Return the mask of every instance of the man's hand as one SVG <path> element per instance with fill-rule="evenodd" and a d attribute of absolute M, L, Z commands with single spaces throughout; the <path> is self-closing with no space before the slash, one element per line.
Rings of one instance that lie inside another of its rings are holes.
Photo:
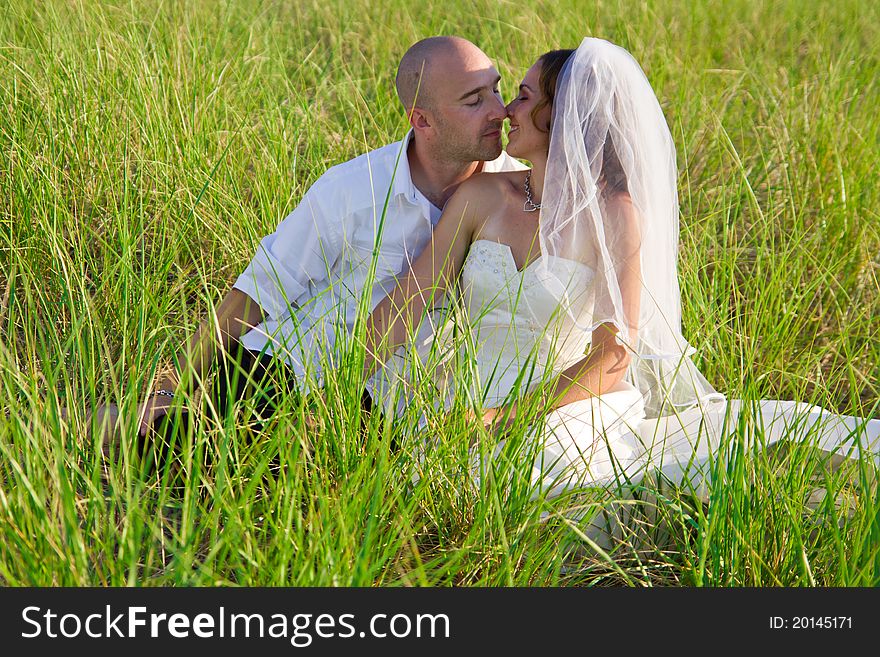
<path fill-rule="evenodd" d="M 465 416 L 465 420 L 469 423 L 480 422 L 484 426 L 486 430 L 503 438 L 503 433 L 509 428 L 512 423 L 514 418 L 510 417 L 503 407 L 484 409 L 478 413 L 470 410 L 466 411 Z"/>
<path fill-rule="evenodd" d="M 464 412 L 464 419 L 467 424 L 471 424 L 479 422 L 488 430 L 491 426 L 497 413 L 497 409 L 491 408 L 476 412 L 470 409 Z"/>

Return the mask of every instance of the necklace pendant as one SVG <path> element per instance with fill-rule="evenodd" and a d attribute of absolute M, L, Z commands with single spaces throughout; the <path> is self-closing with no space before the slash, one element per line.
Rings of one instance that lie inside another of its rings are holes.
<path fill-rule="evenodd" d="M 523 212 L 534 212 L 542 208 L 542 203 L 533 203 L 530 184 L 531 174 L 531 170 L 529 170 L 526 175 L 524 183 L 524 190 L 526 198 L 523 207 Z"/>

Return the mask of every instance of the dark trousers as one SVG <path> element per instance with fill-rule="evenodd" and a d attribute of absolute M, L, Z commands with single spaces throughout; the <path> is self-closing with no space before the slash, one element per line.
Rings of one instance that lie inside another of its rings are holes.
<path fill-rule="evenodd" d="M 278 403 L 285 395 L 298 394 L 295 375 L 281 358 L 249 351 L 236 340 L 226 352 L 217 354 L 217 370 L 209 388 L 208 397 L 202 401 L 207 415 L 215 415 L 220 422 L 230 413 L 232 405 L 237 401 L 247 399 L 253 401 L 253 413 L 247 434 L 251 438 L 260 433 L 277 409 Z M 144 462 L 160 470 L 164 469 L 170 456 L 174 456 L 186 434 L 194 428 L 192 414 L 184 410 L 160 417 L 153 424 L 153 431 L 141 439 L 140 450 Z M 362 395 L 362 410 L 368 415 L 373 411 L 373 401 L 365 390 Z M 206 450 L 205 458 L 209 460 L 211 450 Z"/>
<path fill-rule="evenodd" d="M 235 401 L 252 397 L 254 404 L 255 423 L 252 428 L 258 433 L 273 413 L 281 396 L 287 394 L 295 394 L 295 381 L 293 374 L 281 359 L 250 351 L 235 341 L 228 350 L 217 354 L 217 369 L 202 401 L 206 414 L 215 415 L 220 422 L 226 417 Z M 193 428 L 193 414 L 185 409 L 173 410 L 153 422 L 152 431 L 140 439 L 139 450 L 146 468 L 164 469 L 170 457 L 179 452 L 181 443 Z"/>

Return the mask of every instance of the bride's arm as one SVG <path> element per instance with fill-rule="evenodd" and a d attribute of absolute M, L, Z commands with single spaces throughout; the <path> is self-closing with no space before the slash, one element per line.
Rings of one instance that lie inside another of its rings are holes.
<path fill-rule="evenodd" d="M 554 408 L 608 392 L 624 378 L 631 359 L 631 351 L 616 341 L 617 327 L 611 324 L 602 324 L 592 332 L 590 350 L 585 358 L 564 371 L 551 389 L 550 407 Z M 618 279 L 625 318 L 629 319 L 629 344 L 636 345 L 641 292 L 641 240 L 638 216 L 628 196 L 618 198 L 615 220 L 623 229 L 620 234 L 620 239 L 611 248 L 617 252 Z"/>
<path fill-rule="evenodd" d="M 427 307 L 439 299 L 458 277 L 480 216 L 486 206 L 487 186 L 479 175 L 462 184 L 446 205 L 429 243 L 391 293 L 377 305 L 366 321 L 364 377 L 367 377 L 391 357 L 395 349 L 406 341 L 409 329 L 413 327 Z"/>
<path fill-rule="evenodd" d="M 550 409 L 565 405 L 607 392 L 623 380 L 631 359 L 630 352 L 615 339 L 617 331 L 613 325 L 603 323 L 593 332 L 590 350 L 586 357 L 562 372 L 549 392 Z"/>
<path fill-rule="evenodd" d="M 609 324 L 603 324 L 593 331 L 590 351 L 585 357 L 562 372 L 548 388 L 540 386 L 529 395 L 542 395 L 541 406 L 549 411 L 561 406 L 602 394 L 613 388 L 624 378 L 631 358 L 628 350 L 616 341 L 617 328 Z M 502 407 L 485 409 L 482 418 L 486 425 L 493 424 L 500 420 L 511 422 L 517 415 L 521 405 L 530 406 L 526 400 L 521 400 Z"/>

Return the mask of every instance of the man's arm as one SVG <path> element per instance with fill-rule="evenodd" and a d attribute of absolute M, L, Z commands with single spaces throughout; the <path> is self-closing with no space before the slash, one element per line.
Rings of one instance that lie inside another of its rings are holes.
<path fill-rule="evenodd" d="M 165 390 L 177 392 L 184 392 L 180 385 L 182 380 L 201 382 L 209 370 L 219 346 L 224 350 L 228 350 L 234 341 L 264 319 L 264 313 L 258 304 L 242 291 L 232 288 L 216 308 L 216 313 L 202 322 L 177 359 L 182 372 L 163 376 L 157 380 L 154 390 Z M 171 404 L 171 398 L 165 395 L 151 395 L 143 402 L 139 411 L 140 424 L 139 431 L 144 436 L 152 423 L 166 413 Z"/>
<path fill-rule="evenodd" d="M 218 347 L 228 349 L 233 341 L 265 319 L 280 319 L 290 313 L 308 293 L 310 285 L 324 281 L 341 253 L 343 219 L 346 215 L 343 190 L 337 177 L 329 179 L 324 175 L 305 194 L 298 205 L 279 225 L 273 233 L 262 239 L 251 262 L 234 283 L 234 287 L 224 298 L 214 314 L 202 323 L 179 357 L 182 378 L 198 384 L 208 373 Z M 146 433 L 152 422 L 163 414 L 171 404 L 171 398 L 165 395 L 152 395 L 140 406 L 141 434 Z M 158 380 L 154 390 L 177 390 L 180 384 L 180 376 L 172 375 Z"/>
<path fill-rule="evenodd" d="M 229 349 L 233 341 L 238 339 L 252 328 L 263 321 L 264 313 L 258 304 L 241 290 L 233 288 L 226 295 L 216 309 L 215 317 L 205 319 L 189 341 L 179 361 L 181 368 L 190 370 L 198 381 L 205 376 L 213 362 L 218 344 L 225 350 Z M 159 378 L 157 388 L 173 389 L 180 383 L 180 376 Z"/>

